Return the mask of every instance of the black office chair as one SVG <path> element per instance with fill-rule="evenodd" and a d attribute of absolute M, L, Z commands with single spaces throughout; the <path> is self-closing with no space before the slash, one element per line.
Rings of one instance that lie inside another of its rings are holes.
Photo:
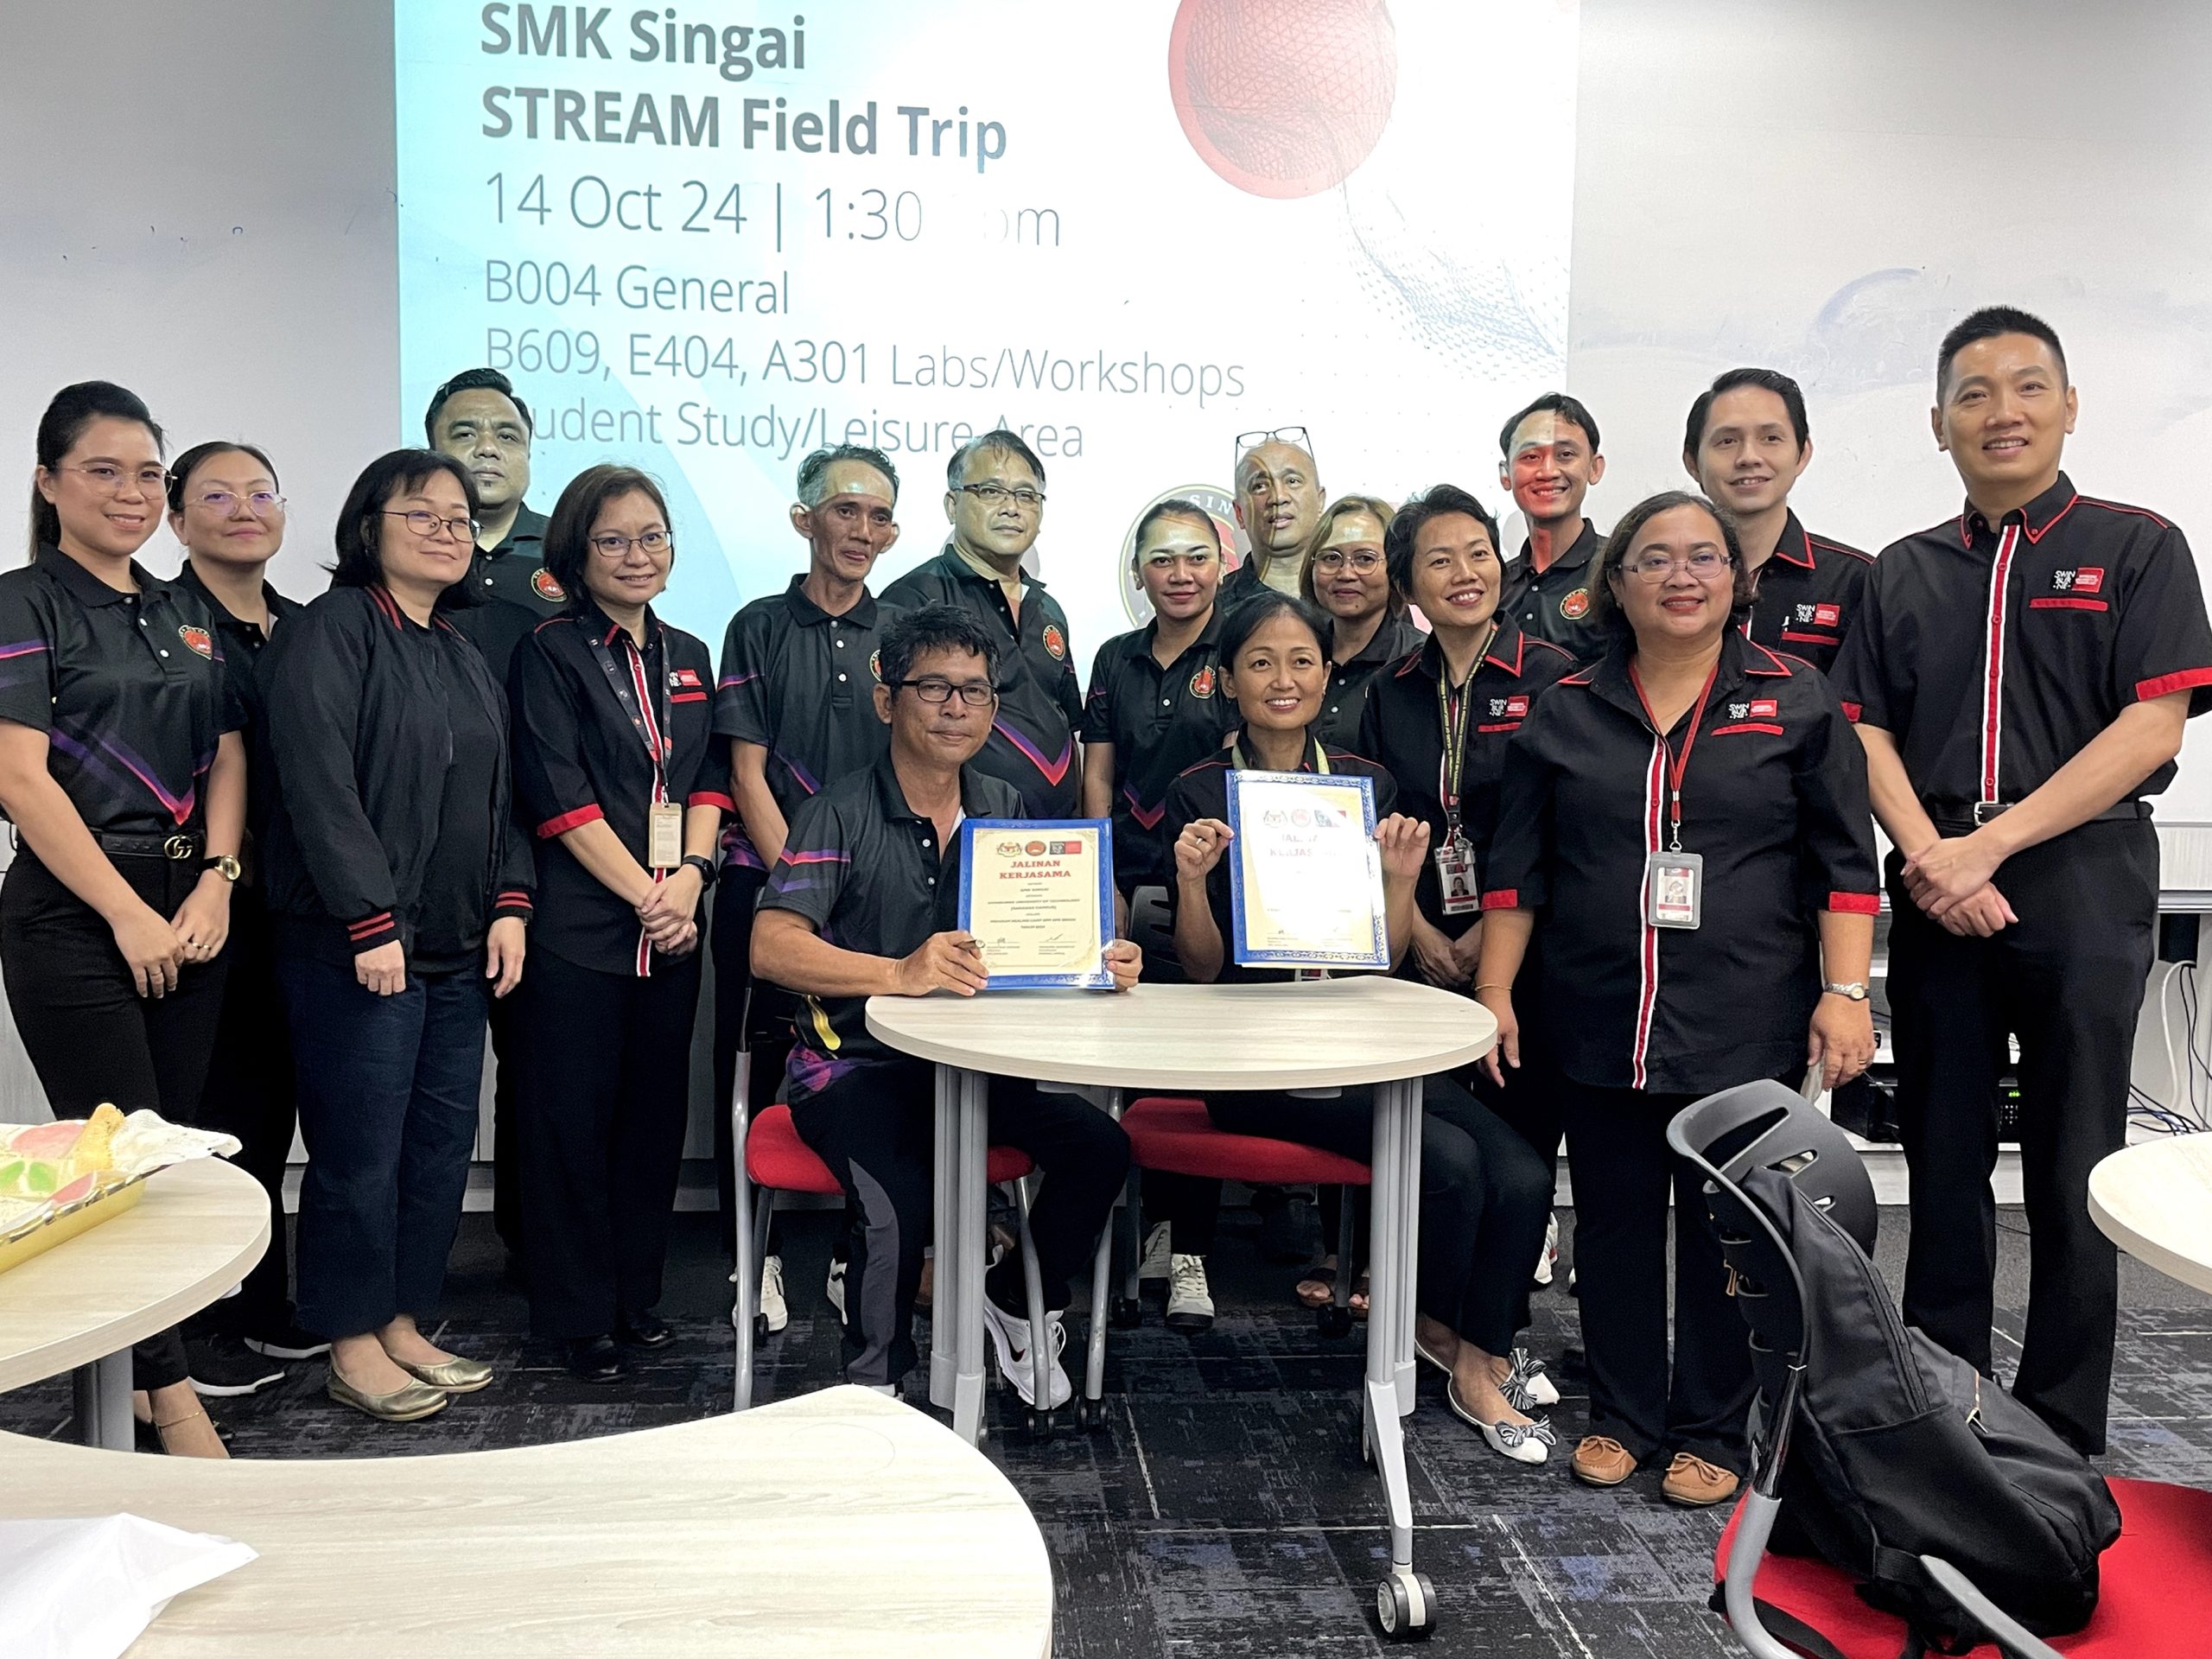
<path fill-rule="evenodd" d="M 1738 1185 L 1751 1168 L 1766 1167 L 1788 1177 L 1872 1256 L 1879 1218 L 1871 1179 L 1847 1135 L 1786 1085 L 1765 1080 L 1723 1091 L 1685 1108 L 1668 1127 L 1669 1147 L 1703 1172 L 1708 1216 L 1734 1278 L 1735 1303 L 1748 1325 L 1759 1398 L 1750 1487 L 1740 1505 L 1723 1584 L 1724 1611 L 1732 1628 L 1755 1659 L 1800 1659 L 1762 1623 L 1753 1589 L 1780 1507 L 1780 1484 L 1806 1377 L 1805 1287 L 1789 1249 L 1770 1217 Z M 1920 1562 L 1930 1577 L 1984 1625 L 2012 1659 L 2061 1659 L 2059 1656 L 1993 1604 L 1955 1567 L 1936 1557 L 1923 1555 Z"/>

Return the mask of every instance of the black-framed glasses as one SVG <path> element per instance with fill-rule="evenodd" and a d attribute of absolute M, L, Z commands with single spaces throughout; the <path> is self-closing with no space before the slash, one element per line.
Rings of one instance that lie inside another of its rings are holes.
<path fill-rule="evenodd" d="M 1678 570 L 1686 570 L 1700 582 L 1715 581 L 1734 563 L 1726 553 L 1709 550 L 1699 550 L 1681 559 L 1656 552 L 1624 560 L 1622 568 L 1645 583 L 1656 584 L 1664 582 Z"/>
<path fill-rule="evenodd" d="M 618 562 L 626 557 L 633 545 L 652 557 L 657 557 L 672 550 L 673 538 L 666 531 L 654 530 L 635 537 L 613 533 L 588 538 L 590 546 L 601 556 L 612 562 Z"/>
<path fill-rule="evenodd" d="M 1253 449 L 1271 442 L 1281 442 L 1295 446 L 1311 460 L 1314 459 L 1314 451 L 1307 429 L 1301 425 L 1290 425 L 1276 429 L 1239 433 L 1236 439 L 1235 461 L 1238 464 Z"/>
<path fill-rule="evenodd" d="M 940 677 L 925 677 L 921 678 L 889 682 L 887 686 L 894 692 L 901 689 L 912 689 L 923 702 L 933 705 L 947 704 L 957 691 L 964 705 L 978 708 L 988 707 L 998 700 L 999 694 L 995 687 L 984 681 L 968 681 L 957 683 Z"/>
<path fill-rule="evenodd" d="M 1383 567 L 1385 561 L 1383 554 L 1370 550 L 1363 549 L 1348 551 L 1341 549 L 1326 549 L 1314 555 L 1312 563 L 1317 570 L 1337 572 L 1347 567 L 1361 575 L 1371 575 Z"/>
<path fill-rule="evenodd" d="M 455 541 L 474 541 L 480 529 L 479 522 L 470 518 L 445 518 L 434 512 L 420 509 L 410 511 L 384 510 L 383 516 L 402 518 L 414 534 L 424 540 L 431 539 L 442 526 Z"/>
<path fill-rule="evenodd" d="M 1044 493 L 1025 487 L 1011 488 L 994 484 L 959 485 L 957 492 L 973 496 L 988 509 L 995 509 L 1010 502 L 1025 512 L 1034 511 L 1041 507 L 1046 499 Z"/>

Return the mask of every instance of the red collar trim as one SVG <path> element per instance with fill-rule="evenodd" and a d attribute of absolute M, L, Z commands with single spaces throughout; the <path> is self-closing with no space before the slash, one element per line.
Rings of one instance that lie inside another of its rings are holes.
<path fill-rule="evenodd" d="M 1783 658 L 1756 641 L 1746 639 L 1744 642 L 1746 651 L 1746 658 L 1743 664 L 1744 671 L 1747 676 L 1770 677 L 1790 677 L 1793 672 Z M 1767 665 L 1762 666 L 1750 658 L 1749 652 L 1756 652 L 1765 659 Z"/>
<path fill-rule="evenodd" d="M 1810 536 L 1792 513 L 1786 523 L 1783 535 L 1770 556 L 1808 570 L 1816 567 Z M 1802 550 L 1802 556 L 1795 556 L 1786 550 L 1791 531 L 1796 533 Z"/>
<path fill-rule="evenodd" d="M 1495 664 L 1505 671 L 1518 677 L 1523 671 L 1527 638 L 1526 632 L 1515 626 L 1511 634 L 1515 655 L 1510 662 L 1497 653 L 1501 639 L 1494 639 L 1483 660 Z"/>

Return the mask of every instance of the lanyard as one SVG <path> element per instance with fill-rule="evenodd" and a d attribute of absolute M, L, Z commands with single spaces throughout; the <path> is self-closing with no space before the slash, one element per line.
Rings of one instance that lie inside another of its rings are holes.
<path fill-rule="evenodd" d="M 1497 626 L 1494 620 L 1456 697 L 1448 686 L 1449 665 L 1439 650 L 1440 670 L 1437 683 L 1443 750 L 1440 764 L 1442 797 L 1449 832 L 1455 840 L 1459 837 L 1461 786 L 1465 757 L 1465 741 L 1469 709 L 1474 699 L 1473 682 L 1488 652 L 1496 639 Z"/>
<path fill-rule="evenodd" d="M 643 685 L 645 676 L 645 654 L 625 638 L 632 672 L 628 676 L 619 671 L 605 640 L 594 637 L 590 646 L 616 697 L 644 746 L 654 768 L 652 798 L 657 802 L 665 798 L 664 768 L 671 728 L 671 709 L 665 671 L 661 676 L 658 700 L 658 725 L 654 724 L 652 711 L 642 709 L 635 689 Z"/>
<path fill-rule="evenodd" d="M 1312 743 L 1313 766 L 1315 772 L 1321 775 L 1329 775 L 1331 772 L 1325 749 L 1319 742 L 1309 737 L 1308 741 Z M 1255 770 L 1248 761 L 1242 748 L 1241 737 L 1232 742 L 1230 749 L 1232 768 L 1236 770 Z"/>
<path fill-rule="evenodd" d="M 1699 696 L 1681 754 L 1676 758 L 1652 710 L 1633 660 L 1629 666 L 1630 676 L 1649 726 L 1669 760 L 1669 774 L 1670 832 L 1669 851 L 1681 852 L 1681 785 L 1695 738 L 1705 715 L 1710 694 L 1717 677 L 1719 661 L 1717 658 Z"/>

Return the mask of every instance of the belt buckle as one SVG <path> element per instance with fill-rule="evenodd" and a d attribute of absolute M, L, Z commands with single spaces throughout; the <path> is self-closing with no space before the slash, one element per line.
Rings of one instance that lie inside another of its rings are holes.
<path fill-rule="evenodd" d="M 2012 804 L 1994 801 L 1977 801 L 1972 806 L 1970 815 L 1972 823 L 1978 828 L 1986 824 L 2011 808 Z"/>
<path fill-rule="evenodd" d="M 194 847 L 191 836 L 181 834 L 168 836 L 163 842 L 162 849 L 163 855 L 171 861 L 181 861 L 189 859 L 193 855 Z"/>

